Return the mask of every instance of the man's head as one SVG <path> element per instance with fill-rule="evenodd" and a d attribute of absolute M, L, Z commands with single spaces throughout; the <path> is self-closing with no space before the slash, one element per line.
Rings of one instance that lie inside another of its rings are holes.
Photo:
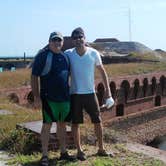
<path fill-rule="evenodd" d="M 63 40 L 63 36 L 60 32 L 56 31 L 54 32 L 53 32 L 50 34 L 49 41 L 51 40 L 58 39 Z"/>
<path fill-rule="evenodd" d="M 53 52 L 57 52 L 61 51 L 61 49 L 63 45 L 63 36 L 60 32 L 56 31 L 54 33 L 53 31 L 50 35 L 49 40 L 49 47 Z"/>
<path fill-rule="evenodd" d="M 84 30 L 80 27 L 77 28 L 72 31 L 71 37 L 73 41 L 73 44 L 77 47 L 84 46 L 85 44 L 85 35 Z"/>

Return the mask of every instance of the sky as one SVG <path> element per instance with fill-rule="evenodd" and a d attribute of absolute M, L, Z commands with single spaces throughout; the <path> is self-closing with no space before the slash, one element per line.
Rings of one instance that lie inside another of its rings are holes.
<path fill-rule="evenodd" d="M 34 56 L 38 51 L 41 48 L 48 43 L 48 39 L 51 32 L 56 31 L 60 31 L 65 36 L 70 36 L 73 29 L 77 27 L 82 27 L 85 31 L 86 35 L 86 39 L 88 42 L 92 42 L 97 38 L 116 38 L 121 41 L 135 41 L 143 44 L 152 49 L 161 49 L 166 50 L 166 23 L 165 19 L 166 15 L 166 0 L 46 0 L 1 0 L 0 5 L 0 56 L 23 56 L 24 52 L 30 56 Z"/>

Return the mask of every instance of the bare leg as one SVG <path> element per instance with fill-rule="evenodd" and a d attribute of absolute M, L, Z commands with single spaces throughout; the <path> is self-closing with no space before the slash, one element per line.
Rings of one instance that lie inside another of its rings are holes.
<path fill-rule="evenodd" d="M 99 150 L 104 150 L 103 141 L 103 134 L 102 123 L 94 123 L 94 127 L 96 136 L 98 141 Z"/>
<path fill-rule="evenodd" d="M 61 153 L 65 153 L 66 151 L 66 123 L 64 122 L 57 122 L 57 134 L 60 144 L 60 149 Z"/>
<path fill-rule="evenodd" d="M 44 156 L 48 156 L 48 146 L 49 140 L 50 130 L 52 123 L 45 123 L 42 125 L 41 136 L 42 150 L 42 155 Z"/>
<path fill-rule="evenodd" d="M 81 152 L 82 152 L 82 150 L 80 140 L 80 133 L 79 124 L 72 124 L 72 129 L 74 140 L 78 153 Z"/>

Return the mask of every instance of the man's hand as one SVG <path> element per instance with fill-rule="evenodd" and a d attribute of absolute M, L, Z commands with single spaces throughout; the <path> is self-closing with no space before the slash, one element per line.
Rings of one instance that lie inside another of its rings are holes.
<path fill-rule="evenodd" d="M 110 98 L 107 98 L 105 104 L 104 104 L 99 108 L 103 108 L 101 109 L 105 108 L 109 109 L 110 108 L 114 105 L 114 99 L 112 97 L 108 97 Z"/>
<path fill-rule="evenodd" d="M 114 104 L 114 99 L 111 97 L 110 97 L 106 99 L 106 104 L 105 105 L 107 109 L 111 108 Z"/>

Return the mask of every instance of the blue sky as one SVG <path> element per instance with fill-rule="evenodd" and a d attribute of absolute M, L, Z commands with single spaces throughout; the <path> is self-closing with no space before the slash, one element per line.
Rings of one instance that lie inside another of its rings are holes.
<path fill-rule="evenodd" d="M 144 44 L 152 49 L 160 48 L 161 49 L 166 50 L 166 24 L 165 20 L 166 14 L 166 0 L 92 0 L 26 0 L 5 0 L 0 2 L 0 41 L 0 56 L 23 56 L 24 51 L 28 55 L 35 55 L 36 52 L 47 43 L 50 32 L 57 30 L 62 32 L 64 36 L 69 36 L 74 28 L 81 26 L 85 30 L 87 41 L 91 42 L 98 38 L 110 37 L 111 38 L 116 38 L 122 41 L 129 41 L 129 7 L 131 12 L 131 37 L 132 41 L 136 41 Z"/>

